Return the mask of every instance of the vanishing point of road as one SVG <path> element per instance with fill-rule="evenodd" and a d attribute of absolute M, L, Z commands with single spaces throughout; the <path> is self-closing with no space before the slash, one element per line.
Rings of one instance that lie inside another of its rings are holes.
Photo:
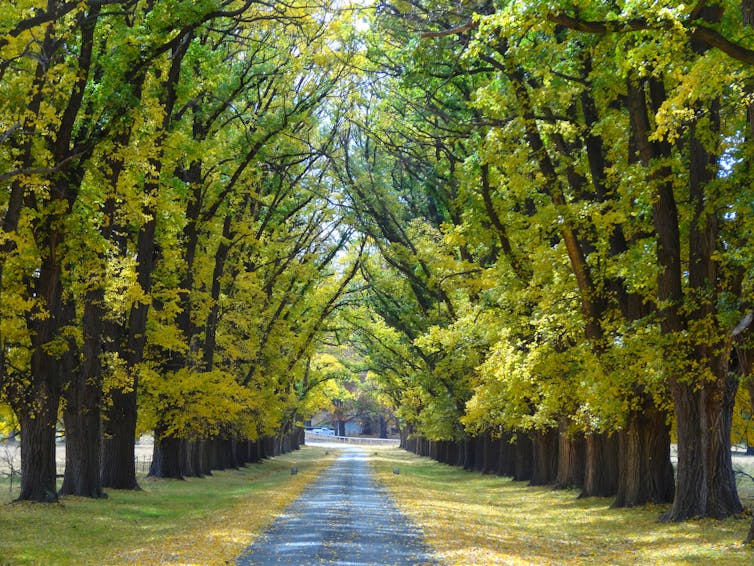
<path fill-rule="evenodd" d="M 348 447 L 328 469 L 293 502 L 264 535 L 247 548 L 237 560 L 237 566 L 258 565 L 318 565 L 322 564 L 346 566 L 439 564 L 424 543 L 421 534 L 396 507 L 372 477 L 365 452 L 360 448 Z"/>

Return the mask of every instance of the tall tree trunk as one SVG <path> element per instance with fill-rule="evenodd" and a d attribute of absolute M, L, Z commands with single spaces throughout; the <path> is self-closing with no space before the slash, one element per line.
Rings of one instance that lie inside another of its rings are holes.
<path fill-rule="evenodd" d="M 675 479 L 672 464 L 670 460 L 670 437 L 666 414 L 657 410 L 652 399 L 646 397 L 643 411 L 635 411 L 630 414 L 625 429 L 619 432 L 619 464 L 618 491 L 613 507 L 629 507 L 652 503 L 667 503 L 673 500 Z"/>
<path fill-rule="evenodd" d="M 121 358 L 132 373 L 132 380 L 129 387 L 120 392 L 114 392 L 111 405 L 108 409 L 105 430 L 105 446 L 102 456 L 108 459 L 103 465 L 103 486 L 130 489 L 138 487 L 135 477 L 134 454 L 137 410 L 136 399 L 139 384 L 138 369 L 143 360 L 146 341 L 146 326 L 150 303 L 138 301 L 131 306 L 126 327 L 116 332 L 117 337 L 121 339 L 117 345 Z M 146 297 L 150 296 L 153 284 L 152 277 L 156 259 L 156 224 L 157 220 L 156 199 L 160 186 L 160 175 L 162 171 L 163 142 L 171 127 L 182 61 L 193 36 L 188 32 L 173 49 L 170 68 L 164 83 L 161 95 L 164 111 L 161 133 L 158 137 L 154 153 L 150 160 L 150 171 L 143 190 L 149 202 L 144 208 L 144 214 L 148 219 L 139 228 L 136 245 L 136 281 Z M 116 471 L 121 464 L 127 467 L 122 472 Z M 164 454 L 171 454 L 172 450 L 166 450 Z"/>
<path fill-rule="evenodd" d="M 105 496 L 102 488 L 101 475 L 102 451 L 102 420 L 101 416 L 102 396 L 102 372 L 101 361 L 104 308 L 104 289 L 96 288 L 86 294 L 82 324 L 84 337 L 81 352 L 81 367 L 72 371 L 72 379 L 64 391 L 65 402 L 64 421 L 66 432 L 66 465 L 61 494 L 98 498 Z"/>
<path fill-rule="evenodd" d="M 610 435 L 603 433 L 590 433 L 585 436 L 586 452 L 584 483 L 580 497 L 608 497 L 616 494 L 618 482 L 618 439 L 616 434 Z"/>
<path fill-rule="evenodd" d="M 55 452 L 55 431 L 60 395 L 60 384 L 51 370 L 57 362 L 45 352 L 43 346 L 53 338 L 56 313 L 50 308 L 47 312 L 36 310 L 27 317 L 26 326 L 31 331 L 32 349 L 29 383 L 15 385 L 9 400 L 18 419 L 21 430 L 21 490 L 19 500 L 47 502 L 57 500 Z M 20 158 L 20 165 L 26 169 L 36 166 L 39 114 L 46 97 L 49 67 L 61 45 L 56 35 L 55 15 L 56 5 L 50 4 L 52 18 L 45 27 L 44 36 L 41 40 L 31 92 L 21 130 L 26 136 L 9 140 Z M 28 297 L 35 297 L 47 303 L 45 307 L 55 307 L 49 301 L 58 295 L 59 274 L 58 259 L 54 247 L 38 241 L 39 250 L 46 256 L 38 279 L 26 282 Z M 3 212 L 2 232 L 8 235 L 17 232 L 23 210 L 30 198 L 26 183 L 18 177 L 13 180 Z M 6 254 L 17 249 L 16 238 L 4 237 L 0 247 L 0 277 L 4 271 Z M 5 372 L 5 344 L 0 359 L 3 363 L 1 370 Z M 46 233 L 44 227 L 40 234 Z"/>
<path fill-rule="evenodd" d="M 555 483 L 555 488 L 564 489 L 578 487 L 582 487 L 584 481 L 584 477 L 586 450 L 584 438 L 581 433 L 574 433 L 569 430 L 570 421 L 566 418 L 561 418 L 559 422 L 558 439 L 558 468 Z"/>
<path fill-rule="evenodd" d="M 498 475 L 509 477 L 513 477 L 515 474 L 515 445 L 511 442 L 512 440 L 510 433 L 503 431 L 501 434 L 499 449 L 500 448 L 498 468 Z"/>
<path fill-rule="evenodd" d="M 107 401 L 102 411 L 103 420 L 102 427 L 103 432 L 101 466 L 101 486 L 117 489 L 138 490 L 139 486 L 136 476 L 135 459 L 136 425 L 136 394 L 138 383 L 136 376 L 136 367 L 130 366 L 133 375 L 130 386 L 122 389 L 107 391 Z M 109 188 L 111 192 L 105 202 L 104 209 L 106 220 L 101 230 L 103 237 L 112 243 L 114 249 L 122 258 L 131 253 L 126 230 L 117 220 L 118 215 L 117 188 L 126 165 L 124 159 L 117 151 L 106 160 L 110 171 L 109 180 Z M 123 324 L 103 315 L 102 332 L 102 346 L 105 351 L 119 354 L 122 359 L 134 363 L 137 358 L 128 358 L 127 350 L 128 328 Z M 133 134 L 133 119 L 127 119 L 113 141 L 116 149 L 126 148 L 131 142 Z M 146 72 L 140 72 L 131 83 L 133 100 L 139 100 L 142 95 Z"/>
<path fill-rule="evenodd" d="M 136 473 L 135 464 L 136 423 L 137 413 L 136 390 L 127 391 L 119 390 L 111 393 L 110 403 L 105 410 L 105 421 L 103 426 L 102 459 L 101 478 L 103 487 L 132 490 L 139 489 Z M 133 383 L 135 388 L 138 382 L 134 376 Z"/>
<path fill-rule="evenodd" d="M 688 232 L 688 277 L 689 297 L 684 297 L 679 216 L 672 183 L 673 173 L 668 165 L 658 165 L 656 160 L 671 158 L 673 150 L 667 141 L 650 141 L 651 130 L 648 107 L 655 113 L 666 99 L 663 83 L 651 77 L 645 84 L 630 80 L 628 86 L 628 107 L 637 151 L 643 166 L 651 170 L 648 176 L 655 188 L 655 198 L 652 205 L 658 270 L 657 285 L 658 317 L 662 334 L 672 344 L 664 351 L 673 399 L 678 435 L 678 465 L 673 505 L 663 519 L 679 521 L 699 516 L 724 517 L 742 510 L 736 491 L 730 454 L 728 399 L 735 387 L 729 385 L 727 359 L 730 348 L 723 337 L 725 333 L 716 321 L 717 292 L 721 283 L 715 257 L 718 235 L 717 220 L 707 201 L 706 192 L 716 173 L 718 157 L 707 150 L 699 138 L 711 132 L 697 133 L 697 124 L 692 123 L 689 132 L 689 198 L 692 214 Z M 714 102 L 706 109 L 709 128 L 719 135 L 718 103 Z M 678 341 L 685 332 L 695 341 L 691 353 L 684 353 L 685 344 Z M 682 309 L 686 298 L 692 305 L 689 313 Z M 714 379 L 707 379 L 704 370 L 709 370 Z"/>
<path fill-rule="evenodd" d="M 33 400 L 30 406 L 16 411 L 21 431 L 21 489 L 18 499 L 27 501 L 52 502 L 57 500 L 55 439 L 59 394 L 54 388 L 50 389 L 47 383 L 41 382 L 32 390 Z"/>
<path fill-rule="evenodd" d="M 693 213 L 689 227 L 688 285 L 692 307 L 687 323 L 693 347 L 688 366 L 691 372 L 691 381 L 686 376 L 674 375 L 672 386 L 678 435 L 678 470 L 675 500 L 671 509 L 663 518 L 676 521 L 698 516 L 721 518 L 741 512 L 742 508 L 737 492 L 730 451 L 730 433 L 733 405 L 737 382 L 729 373 L 728 362 L 732 344 L 725 336 L 727 332 L 718 324 L 716 309 L 720 272 L 715 258 L 718 238 L 718 223 L 714 211 L 709 210 L 707 191 L 714 178 L 718 156 L 707 150 L 700 138 L 705 133 L 697 133 L 697 123 L 692 123 L 689 133 L 689 192 Z M 719 135 L 719 104 L 715 100 L 708 109 L 710 129 Z M 713 379 L 694 369 L 698 367 L 708 370 Z"/>
<path fill-rule="evenodd" d="M 66 309 L 64 305 L 58 244 L 63 242 L 63 233 L 50 227 L 55 223 L 49 216 L 38 230 L 38 245 L 46 257 L 40 268 L 38 277 L 31 284 L 30 295 L 40 298 L 42 304 L 27 315 L 27 323 L 31 336 L 30 384 L 24 387 L 19 399 L 14 401 L 14 409 L 19 418 L 22 438 L 21 455 L 21 469 L 22 475 L 20 500 L 51 501 L 56 499 L 55 432 L 62 386 L 72 365 L 69 358 L 74 354 L 70 351 L 53 357 L 47 350 L 49 344 L 56 339 L 60 339 L 59 332 L 62 327 L 72 323 L 70 309 Z M 57 221 L 62 223 L 62 218 L 56 217 Z"/>
<path fill-rule="evenodd" d="M 529 484 L 533 486 L 542 485 L 547 485 L 552 483 L 556 480 L 558 465 L 558 431 L 554 428 L 550 428 L 543 431 L 536 431 L 531 435 L 533 446 L 533 464 L 532 477 Z"/>
<path fill-rule="evenodd" d="M 184 456 L 185 440 L 162 434 L 158 431 L 155 431 L 155 435 L 152 461 L 148 476 L 162 478 L 185 479 L 185 470 L 183 466 L 185 460 Z"/>
<path fill-rule="evenodd" d="M 211 290 L 211 301 L 205 329 L 204 359 L 205 365 L 208 371 L 212 370 L 214 366 L 214 358 L 216 349 L 217 327 L 219 320 L 219 300 L 221 292 L 221 283 L 230 246 L 229 242 L 231 235 L 232 218 L 229 213 L 224 220 L 223 227 L 222 238 L 215 255 L 215 262 Z"/>
<path fill-rule="evenodd" d="M 515 444 L 515 462 L 513 479 L 517 481 L 527 481 L 531 480 L 533 472 L 533 444 L 529 436 L 518 432 Z"/>

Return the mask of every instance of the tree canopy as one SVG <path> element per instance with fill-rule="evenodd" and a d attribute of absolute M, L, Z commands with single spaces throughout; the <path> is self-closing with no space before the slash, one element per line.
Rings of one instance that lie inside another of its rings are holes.
<path fill-rule="evenodd" d="M 730 455 L 735 398 L 740 420 L 752 383 L 753 196 L 751 163 L 754 5 L 750 2 L 651 3 L 647 2 L 379 2 L 187 0 L 13 1 L 0 15 L 0 396 L 0 428 L 19 427 L 22 435 L 22 499 L 55 500 L 54 434 L 60 418 L 68 444 L 63 493 L 100 497 L 105 487 L 136 487 L 132 442 L 139 431 L 155 434 L 154 476 L 207 474 L 220 450 L 229 465 L 297 443 L 297 427 L 316 410 L 351 398 L 344 381 L 374 389 L 365 404 L 382 403 L 399 416 L 404 445 L 454 463 L 614 498 L 617 505 L 672 503 L 664 518 L 723 517 L 741 512 Z M 670 442 L 679 446 L 674 474 Z"/>

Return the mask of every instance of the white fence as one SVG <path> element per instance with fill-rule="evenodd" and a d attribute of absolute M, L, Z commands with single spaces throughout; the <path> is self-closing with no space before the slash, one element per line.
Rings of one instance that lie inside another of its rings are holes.
<path fill-rule="evenodd" d="M 306 441 L 325 442 L 359 445 L 369 445 L 374 446 L 378 445 L 383 446 L 398 446 L 400 442 L 399 439 L 388 439 L 365 437 L 354 437 L 338 436 L 322 435 L 306 431 L 305 436 Z"/>

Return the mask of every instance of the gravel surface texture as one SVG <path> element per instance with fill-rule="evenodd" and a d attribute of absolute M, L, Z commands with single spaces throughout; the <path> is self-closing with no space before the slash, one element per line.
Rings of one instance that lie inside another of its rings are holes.
<path fill-rule="evenodd" d="M 389 498 L 372 477 L 365 452 L 354 447 L 344 451 L 333 466 L 328 469 L 281 515 L 267 532 L 241 554 L 236 565 L 315 565 L 319 564 L 342 565 L 398 565 L 439 564 L 425 545 L 420 532 L 398 511 Z"/>

